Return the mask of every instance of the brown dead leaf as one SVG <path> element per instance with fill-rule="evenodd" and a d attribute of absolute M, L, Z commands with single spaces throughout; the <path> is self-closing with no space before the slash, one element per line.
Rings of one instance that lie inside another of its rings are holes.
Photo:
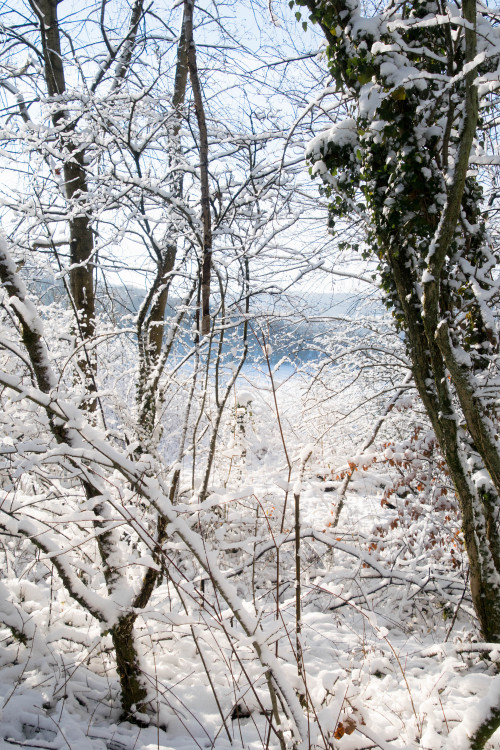
<path fill-rule="evenodd" d="M 334 738 L 337 739 L 341 739 L 345 733 L 345 731 L 344 726 L 342 722 L 339 722 L 336 729 L 334 733 Z"/>
<path fill-rule="evenodd" d="M 355 721 L 352 717 L 348 717 L 344 722 L 344 728 L 345 732 L 347 735 L 351 735 L 354 731 L 356 729 L 357 725 Z"/>

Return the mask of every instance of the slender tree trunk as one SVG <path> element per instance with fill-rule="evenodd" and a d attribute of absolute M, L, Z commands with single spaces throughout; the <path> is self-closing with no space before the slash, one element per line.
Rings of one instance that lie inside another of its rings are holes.
<path fill-rule="evenodd" d="M 196 50 L 193 35 L 193 18 L 194 0 L 185 0 L 184 4 L 186 23 L 186 41 L 188 49 L 188 66 L 199 131 L 199 137 L 201 204 L 201 211 L 203 231 L 202 248 L 201 279 L 201 335 L 207 335 L 210 330 L 210 296 L 212 253 L 212 229 L 210 201 L 208 165 L 208 139 L 206 121 L 201 87 L 198 72 Z"/>
<path fill-rule="evenodd" d="M 67 153 L 63 167 L 65 197 L 71 207 L 70 218 L 68 219 L 70 268 L 69 272 L 71 297 L 77 320 L 77 328 L 83 344 L 83 354 L 76 359 L 84 378 L 87 395 L 96 392 L 95 378 L 96 362 L 86 345 L 92 338 L 95 331 L 94 248 L 94 243 L 88 199 L 87 177 L 84 164 L 85 150 L 76 141 L 74 124 L 64 106 L 64 96 L 66 88 L 57 11 L 58 0 L 30 0 L 31 6 L 39 21 L 48 94 L 53 100 L 52 121 L 60 136 L 60 150 Z M 89 397 L 85 406 L 92 411 L 96 409 L 95 398 Z"/>
<path fill-rule="evenodd" d="M 64 106 L 66 88 L 57 12 L 58 0 L 30 0 L 31 7 L 39 22 L 48 95 L 53 99 L 52 121 L 61 138 L 60 148 L 67 153 L 63 167 L 65 197 L 72 210 L 68 219 L 70 268 L 69 272 L 71 300 L 76 314 L 77 326 L 83 345 L 83 355 L 76 360 L 85 380 L 86 407 L 90 412 L 96 409 L 96 401 L 93 395 L 97 390 L 95 378 L 96 364 L 86 345 L 93 338 L 95 331 L 94 246 L 84 148 L 78 144 L 74 124 Z M 133 627 L 137 615 L 127 614 L 111 629 L 122 695 L 123 712 L 133 721 L 133 711 L 143 712 L 146 689 L 138 662 L 137 649 Z M 24 339 L 40 389 L 46 393 L 55 386 L 48 376 L 43 355 L 44 346 L 36 328 L 20 316 L 20 322 Z M 108 592 L 111 596 L 121 580 L 121 573 L 110 563 L 116 555 L 116 541 L 112 532 L 98 533 L 97 542 Z M 120 60 L 119 78 L 123 78 L 130 60 L 130 56 L 142 9 L 142 0 L 138 0 L 133 10 L 126 48 Z M 72 444 L 72 434 L 53 424 L 53 432 L 58 441 Z M 101 493 L 89 482 L 82 478 L 83 487 L 88 499 L 95 499 Z M 16 277 L 5 267 L 11 285 L 16 285 Z M 100 503 L 93 508 L 99 517 L 104 508 Z M 103 523 L 97 519 L 94 524 L 100 532 Z"/>
<path fill-rule="evenodd" d="M 137 328 L 139 347 L 139 371 L 137 388 L 138 422 L 141 440 L 146 444 L 150 441 L 155 426 L 158 379 L 154 371 L 160 366 L 165 330 L 165 316 L 170 288 L 177 255 L 177 242 L 170 237 L 175 234 L 175 227 L 169 223 L 165 232 L 165 248 L 158 247 L 151 236 L 158 265 L 155 279 L 138 315 Z M 170 167 L 175 170 L 181 155 L 180 130 L 187 83 L 188 71 L 186 33 L 186 19 L 184 13 L 177 50 L 177 57 L 172 106 L 174 113 L 174 124 L 172 130 L 171 150 L 168 156 Z M 183 189 L 182 173 L 174 171 L 170 189 L 175 198 L 181 198 Z M 140 165 L 137 159 L 137 168 L 140 173 Z"/>
<path fill-rule="evenodd" d="M 161 287 L 152 306 L 148 321 L 149 348 L 153 362 L 156 363 L 160 355 L 163 341 L 165 311 L 168 299 L 170 275 L 174 268 L 178 246 L 167 242 L 166 247 L 162 254 L 159 270 L 159 280 Z M 179 160 L 181 154 L 180 131 L 182 116 L 182 109 L 184 105 L 188 73 L 188 51 L 186 39 L 186 18 L 184 13 L 177 50 L 176 68 L 172 101 L 172 105 L 175 115 L 174 125 L 172 131 L 172 150 L 169 157 L 171 167 L 175 167 Z M 182 174 L 176 173 L 174 176 L 171 188 L 173 195 L 177 198 L 182 198 Z M 173 227 L 169 226 L 166 232 L 166 237 L 173 232 Z"/>
<path fill-rule="evenodd" d="M 470 563 L 471 592 L 483 635 L 489 641 L 500 641 L 500 534 L 498 510 L 500 498 L 500 454 L 496 435 L 474 385 L 475 378 L 470 367 L 465 367 L 459 362 L 451 344 L 446 314 L 442 309 L 443 301 L 442 279 L 446 260 L 456 233 L 457 223 L 461 214 L 470 154 L 478 123 L 478 95 L 475 83 L 476 72 L 471 68 L 465 75 L 464 115 L 457 158 L 445 208 L 429 251 L 428 270 L 423 285 L 422 311 L 425 334 L 439 408 L 434 410 L 433 423 L 459 497 L 462 512 L 464 536 Z M 472 482 L 470 467 L 461 448 L 457 418 L 448 383 L 448 373 L 453 384 L 475 449 L 494 486 L 491 490 L 483 490 Z M 465 63 L 472 64 L 476 53 L 476 28 L 477 13 L 475 0 L 464 0 L 462 11 L 467 24 L 465 28 Z"/>

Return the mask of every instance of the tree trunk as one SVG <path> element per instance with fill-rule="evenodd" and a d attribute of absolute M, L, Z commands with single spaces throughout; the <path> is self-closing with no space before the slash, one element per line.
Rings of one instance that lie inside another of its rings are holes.
<path fill-rule="evenodd" d="M 139 371 L 137 389 L 138 423 L 141 442 L 147 446 L 155 428 L 158 375 L 155 371 L 160 364 L 165 328 L 165 315 L 170 287 L 177 254 L 177 242 L 170 237 L 175 236 L 175 227 L 169 223 L 165 232 L 166 245 L 161 250 L 150 236 L 157 261 L 156 277 L 138 315 L 137 328 L 139 347 Z M 175 114 L 175 121 L 172 130 L 172 139 L 171 150 L 168 156 L 170 166 L 174 168 L 178 164 L 181 153 L 180 130 L 187 83 L 188 69 L 186 33 L 186 17 L 184 12 L 178 45 L 172 106 Z M 182 198 L 182 174 L 174 172 L 170 188 L 174 197 Z M 141 169 L 138 158 L 136 168 Z"/>
<path fill-rule="evenodd" d="M 210 297 L 212 254 L 212 229 L 208 172 L 208 139 L 206 121 L 201 87 L 199 78 L 195 45 L 193 35 L 193 18 L 194 0 L 185 0 L 184 4 L 186 21 L 186 40 L 188 51 L 188 66 L 199 131 L 199 137 L 201 204 L 201 214 L 203 229 L 201 271 L 201 324 L 200 331 L 202 335 L 207 335 L 210 331 Z"/>
<path fill-rule="evenodd" d="M 67 153 L 63 167 L 65 198 L 72 207 L 68 221 L 70 268 L 69 272 L 71 301 L 76 315 L 77 329 L 83 345 L 82 352 L 77 358 L 77 364 L 84 377 L 86 393 L 90 395 L 96 392 L 95 375 L 96 366 L 95 359 L 86 346 L 95 333 L 94 247 L 88 196 L 87 176 L 84 164 L 85 149 L 76 143 L 74 125 L 62 102 L 66 87 L 57 10 L 58 0 L 30 0 L 31 6 L 39 21 L 48 94 L 54 101 L 52 117 L 54 128 L 60 133 L 60 150 Z M 96 400 L 90 396 L 86 403 L 86 408 L 92 411 L 96 409 Z"/>
<path fill-rule="evenodd" d="M 135 610 L 145 607 L 154 588 L 158 575 L 156 568 L 152 568 L 147 571 L 140 590 L 133 603 L 134 611 L 120 618 L 111 631 L 122 695 L 122 705 L 124 714 L 129 720 L 134 720 L 134 704 L 139 714 L 144 712 L 144 701 L 147 691 L 142 679 L 133 629 L 136 618 Z M 43 393 L 48 393 L 56 387 L 57 382 L 48 362 L 47 354 L 34 309 L 16 272 L 14 264 L 10 258 L 4 241 L 0 236 L 0 280 L 15 303 L 14 310 L 20 323 L 23 342 L 28 353 L 36 382 Z M 108 563 L 115 553 L 115 540 L 112 532 L 101 532 L 105 522 L 95 520 L 94 525 L 100 532 L 96 538 L 107 588 L 110 596 L 120 581 L 120 572 Z M 72 431 L 54 419 L 50 411 L 48 414 L 53 434 L 57 442 L 73 445 L 74 441 Z M 59 566 L 55 563 L 60 575 L 70 594 L 97 619 L 102 620 L 102 616 L 73 591 L 65 572 L 65 566 Z M 158 528 L 158 546 L 154 556 L 156 563 L 161 560 L 160 549 L 165 537 L 166 524 L 164 519 L 160 516 Z M 100 496 L 99 488 L 92 485 L 89 481 L 82 479 L 82 484 L 87 498 L 94 499 Z M 99 503 L 94 506 L 94 513 L 99 517 L 104 510 Z"/>
<path fill-rule="evenodd" d="M 361 105 L 355 123 L 355 154 L 330 138 L 311 159 L 321 161 L 342 187 L 325 188 L 338 197 L 329 207 L 334 219 L 358 207 L 356 195 L 363 194 L 370 220 L 367 241 L 380 265 L 383 287 L 408 346 L 414 379 L 448 466 L 461 509 L 465 544 L 469 560 L 471 595 L 484 639 L 500 643 L 500 451 L 497 419 L 491 397 L 481 388 L 493 378 L 490 369 L 498 366 L 498 344 L 496 333 L 483 320 L 481 290 L 492 297 L 495 281 L 491 274 L 495 264 L 482 223 L 480 185 L 468 170 L 478 123 L 478 98 L 476 77 L 481 75 L 476 56 L 476 0 L 463 0 L 463 38 L 453 42 L 449 27 L 418 30 L 418 41 L 411 17 L 406 30 L 399 27 L 395 33 L 408 40 L 409 48 L 417 42 L 441 54 L 440 62 L 410 57 L 427 79 L 425 100 L 435 104 L 423 108 L 420 91 L 406 85 L 385 97 L 387 82 L 383 68 L 387 58 L 376 52 L 365 60 L 362 45 L 373 46 L 372 32 L 352 31 L 352 14 L 359 12 L 346 2 L 331 4 L 318 0 L 297 0 L 299 5 L 307 5 L 323 29 L 329 43 L 330 67 L 336 81 L 358 101 L 366 78 L 381 96 L 375 113 L 370 116 L 383 124 L 383 135 L 375 137 Z M 437 122 L 443 124 L 441 140 L 421 137 L 424 131 Z M 424 2 L 411 10 L 417 20 L 435 7 Z M 439 204 L 428 194 L 430 187 L 442 196 Z M 449 83 L 432 82 L 435 72 Z M 392 12 L 388 5 L 379 18 Z"/>
<path fill-rule="evenodd" d="M 111 630 L 111 635 L 115 652 L 116 666 L 120 682 L 121 690 L 122 718 L 137 723 L 142 723 L 140 714 L 146 714 L 146 706 L 147 690 L 139 663 L 134 634 L 136 615 L 132 613 L 119 619 L 117 623 Z"/>
<path fill-rule="evenodd" d="M 415 293 L 411 279 L 408 274 L 404 256 L 394 252 L 389 252 L 398 295 L 405 317 L 412 362 L 412 369 L 416 386 L 432 425 L 450 473 L 460 505 L 465 545 L 469 559 L 471 594 L 483 637 L 490 642 L 500 642 L 500 592 L 498 570 L 488 539 L 483 503 L 476 488 L 471 481 L 467 460 L 460 445 L 458 415 L 451 396 L 445 363 L 435 339 L 436 325 L 424 324 L 420 309 L 420 301 Z M 490 535 L 498 537 L 497 524 L 490 524 Z"/>

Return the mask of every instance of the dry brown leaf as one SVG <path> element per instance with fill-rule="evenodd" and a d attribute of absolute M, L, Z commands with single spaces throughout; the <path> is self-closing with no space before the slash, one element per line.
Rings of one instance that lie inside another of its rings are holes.
<path fill-rule="evenodd" d="M 352 717 L 348 717 L 344 722 L 344 728 L 345 732 L 347 735 L 351 735 L 354 731 L 356 729 L 357 725 L 355 721 Z"/>
<path fill-rule="evenodd" d="M 336 729 L 334 733 L 334 738 L 337 739 L 341 739 L 345 732 L 344 726 L 342 722 L 339 722 Z"/>

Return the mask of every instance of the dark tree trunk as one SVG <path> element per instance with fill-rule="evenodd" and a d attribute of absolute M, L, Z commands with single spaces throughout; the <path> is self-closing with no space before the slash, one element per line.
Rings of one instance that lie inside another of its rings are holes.
<path fill-rule="evenodd" d="M 96 392 L 95 376 L 96 362 L 86 345 L 93 337 L 95 329 L 94 250 L 91 213 L 86 172 L 84 164 L 84 149 L 76 143 L 76 136 L 74 125 L 64 107 L 64 96 L 66 88 L 57 11 L 58 0 L 30 0 L 31 6 L 39 21 L 48 94 L 54 100 L 52 118 L 54 126 L 59 132 L 61 152 L 67 152 L 63 168 L 65 196 L 71 207 L 71 215 L 68 220 L 70 268 L 69 272 L 71 301 L 75 312 L 78 332 L 83 345 L 77 363 L 84 377 L 87 395 L 86 408 L 92 411 L 96 409 L 96 401 L 89 395 Z"/>
<path fill-rule="evenodd" d="M 147 690 L 139 663 L 134 635 L 134 627 L 136 618 L 136 614 L 129 614 L 119 620 L 116 625 L 112 628 L 111 633 L 115 654 L 117 671 L 119 676 L 121 689 L 121 701 L 123 713 L 123 719 L 132 721 L 136 723 L 141 723 L 140 714 L 146 714 L 146 706 Z"/>
<path fill-rule="evenodd" d="M 208 164 L 208 139 L 206 121 L 203 100 L 197 65 L 196 49 L 193 36 L 193 18 L 194 0 L 185 0 L 184 5 L 186 21 L 186 40 L 188 51 L 188 66 L 199 132 L 199 139 L 201 202 L 201 213 L 203 229 L 202 248 L 201 277 L 201 335 L 207 335 L 210 331 L 210 296 L 212 253 L 212 227 L 210 203 Z"/>

